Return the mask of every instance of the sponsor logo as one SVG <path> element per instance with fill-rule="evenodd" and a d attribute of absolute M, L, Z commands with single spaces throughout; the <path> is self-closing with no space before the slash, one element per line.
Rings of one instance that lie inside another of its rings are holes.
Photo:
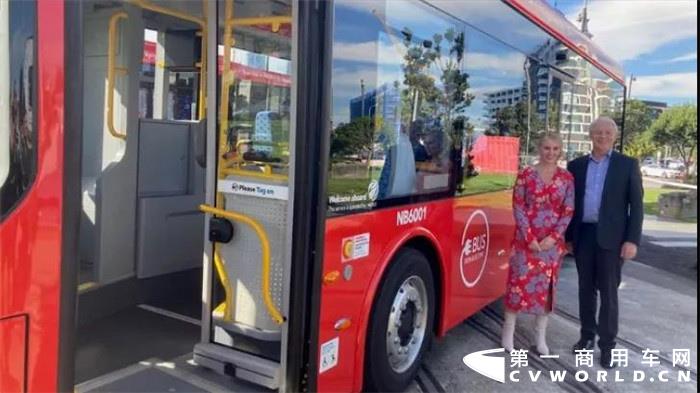
<path fill-rule="evenodd" d="M 460 270 L 462 279 L 465 286 L 470 288 L 476 285 L 484 272 L 488 256 L 489 243 L 490 239 L 489 223 L 486 214 L 480 209 L 473 212 L 466 223 L 461 240 L 462 250 L 460 258 Z"/>
<path fill-rule="evenodd" d="M 414 223 L 422 221 L 427 217 L 427 206 L 420 207 L 411 209 L 403 210 L 397 212 L 396 220 L 397 226 L 400 226 Z"/>
<path fill-rule="evenodd" d="M 341 261 L 345 262 L 365 257 L 369 255 L 370 249 L 370 233 L 363 233 L 352 237 L 344 238 L 341 243 Z"/>

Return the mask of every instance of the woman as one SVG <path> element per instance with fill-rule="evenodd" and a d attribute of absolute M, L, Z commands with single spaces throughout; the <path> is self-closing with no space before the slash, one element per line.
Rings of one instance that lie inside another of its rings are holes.
<path fill-rule="evenodd" d="M 553 310 L 559 268 L 566 250 L 564 237 L 565 231 L 572 217 L 574 208 L 574 187 L 572 174 L 556 165 L 562 153 L 562 140 L 558 134 L 546 133 L 540 139 L 538 145 L 539 161 L 536 165 L 525 167 L 518 175 L 513 194 L 513 203 L 516 228 L 512 255 L 510 261 L 505 301 L 505 320 L 502 333 L 502 345 L 509 353 L 513 348 L 513 336 L 518 312 L 535 314 L 536 349 L 539 354 L 546 355 L 550 353 L 545 340 L 548 313 Z"/>

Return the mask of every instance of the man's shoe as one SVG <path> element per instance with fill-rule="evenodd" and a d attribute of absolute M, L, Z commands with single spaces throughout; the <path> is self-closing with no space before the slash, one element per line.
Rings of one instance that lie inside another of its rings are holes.
<path fill-rule="evenodd" d="M 601 352 L 600 363 L 602 367 L 606 369 L 610 369 L 615 368 L 615 364 L 612 363 L 611 350 L 609 349 L 602 349 Z"/>
<path fill-rule="evenodd" d="M 592 339 L 587 339 L 581 338 L 573 347 L 571 352 L 575 354 L 577 350 L 587 349 L 588 350 L 592 350 L 594 347 L 594 340 Z"/>

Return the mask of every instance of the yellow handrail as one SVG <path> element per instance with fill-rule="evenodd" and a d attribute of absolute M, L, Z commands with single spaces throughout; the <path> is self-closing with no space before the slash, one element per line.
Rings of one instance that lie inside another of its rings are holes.
<path fill-rule="evenodd" d="M 262 253 L 262 293 L 266 308 L 271 317 L 277 324 L 283 324 L 284 318 L 274 304 L 271 297 L 270 290 L 270 250 L 269 241 L 263 228 L 258 222 L 251 218 L 241 214 L 217 208 L 203 204 L 199 206 L 201 211 L 209 214 L 222 216 L 227 219 L 244 223 L 251 227 L 256 233 L 261 243 Z M 223 265 L 220 260 L 217 266 L 218 270 L 220 265 L 223 269 Z M 226 312 L 230 312 L 230 307 L 226 307 Z M 215 264 L 217 257 L 215 254 Z M 226 293 L 228 298 L 229 292 Z M 230 283 L 227 285 L 230 287 Z"/>
<path fill-rule="evenodd" d="M 118 69 L 122 75 L 126 74 L 127 69 L 122 67 L 115 67 L 115 60 L 117 25 L 120 19 L 125 19 L 129 17 L 126 12 L 117 12 L 109 19 L 108 42 L 108 73 L 107 77 L 108 81 L 107 92 L 107 124 L 110 134 L 115 137 L 126 140 L 128 135 L 124 132 L 118 132 L 114 124 L 114 94 L 115 74 Z"/>
<path fill-rule="evenodd" d="M 253 17 L 233 19 L 234 18 L 227 18 L 225 23 L 235 26 L 241 26 L 264 25 L 270 25 L 273 32 L 277 32 L 282 24 L 289 24 L 293 21 L 291 16 L 268 16 L 266 17 Z"/>

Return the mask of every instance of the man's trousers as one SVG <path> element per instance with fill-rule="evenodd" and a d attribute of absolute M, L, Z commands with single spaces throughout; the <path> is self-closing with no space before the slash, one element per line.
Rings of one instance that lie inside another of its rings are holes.
<path fill-rule="evenodd" d="M 575 251 L 576 266 L 578 271 L 579 297 L 579 312 L 581 323 L 581 338 L 594 340 L 597 332 L 599 337 L 598 346 L 602 349 L 606 350 L 614 348 L 616 344 L 615 339 L 618 332 L 618 287 L 621 281 L 621 272 L 622 260 L 620 256 L 621 248 L 613 250 L 602 249 L 597 242 L 597 224 L 581 223 L 578 242 Z M 601 302 L 597 320 L 596 322 L 597 299 L 597 292 L 599 292 Z"/>

